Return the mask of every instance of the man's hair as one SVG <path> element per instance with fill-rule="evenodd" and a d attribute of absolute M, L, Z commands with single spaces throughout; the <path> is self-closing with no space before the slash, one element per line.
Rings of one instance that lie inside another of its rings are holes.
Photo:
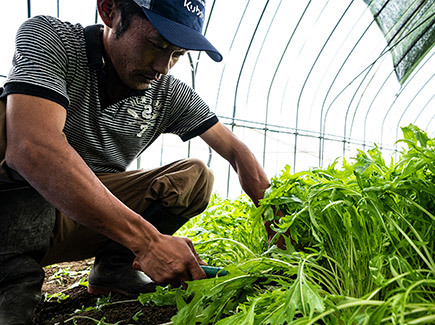
<path fill-rule="evenodd" d="M 115 35 L 119 38 L 125 31 L 127 31 L 130 26 L 133 17 L 137 16 L 142 18 L 147 19 L 142 9 L 132 0 L 116 0 L 116 4 L 119 9 L 121 13 L 121 20 L 115 31 Z"/>

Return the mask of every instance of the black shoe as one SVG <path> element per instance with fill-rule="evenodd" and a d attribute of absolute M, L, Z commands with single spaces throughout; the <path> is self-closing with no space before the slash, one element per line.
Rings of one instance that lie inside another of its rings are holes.
<path fill-rule="evenodd" d="M 135 256 L 130 250 L 115 242 L 110 240 L 109 242 L 97 250 L 95 261 L 88 278 L 88 292 L 92 294 L 107 295 L 111 292 L 115 292 L 130 296 L 137 295 L 141 293 L 154 291 L 157 285 L 147 276 L 143 272 L 134 270 L 132 264 Z M 142 213 L 142 217 L 154 225 L 162 234 L 172 234 L 184 224 L 188 220 L 170 213 L 158 202 L 154 202 Z"/>
<path fill-rule="evenodd" d="M 151 292 L 155 290 L 157 284 L 153 281 L 141 271 L 134 270 L 132 264 L 134 259 L 134 255 L 130 250 L 115 242 L 111 241 L 97 252 L 94 264 L 90 272 L 88 279 L 88 292 L 92 294 L 101 295 L 107 295 L 111 292 L 116 292 L 128 296 L 138 296 L 140 293 Z"/>

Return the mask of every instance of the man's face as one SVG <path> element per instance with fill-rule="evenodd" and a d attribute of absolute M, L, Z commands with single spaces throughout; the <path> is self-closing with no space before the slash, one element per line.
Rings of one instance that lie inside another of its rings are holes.
<path fill-rule="evenodd" d="M 128 29 L 123 32 L 120 36 L 116 36 L 116 24 L 120 22 L 116 20 L 114 28 L 110 29 L 106 39 L 105 46 L 106 53 L 110 59 L 113 66 L 119 77 L 124 84 L 133 89 L 141 90 L 149 88 L 154 80 L 158 80 L 162 74 L 167 74 L 181 56 L 188 52 L 181 48 L 177 47 L 166 41 L 152 25 L 150 22 L 140 17 L 134 17 Z"/>

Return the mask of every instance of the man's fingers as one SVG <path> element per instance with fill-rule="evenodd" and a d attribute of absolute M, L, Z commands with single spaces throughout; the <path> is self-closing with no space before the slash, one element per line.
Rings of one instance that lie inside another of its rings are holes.
<path fill-rule="evenodd" d="M 181 285 L 185 286 L 186 281 L 196 280 L 206 278 L 206 274 L 199 265 L 199 263 L 206 265 L 200 258 L 194 248 L 193 244 L 190 239 L 163 235 L 160 240 L 143 255 L 137 255 L 132 265 L 135 270 L 142 270 L 155 282 L 163 285 L 170 284 L 175 287 Z"/>
<path fill-rule="evenodd" d="M 183 237 L 183 239 L 186 243 L 190 249 L 193 253 L 197 253 L 196 252 L 193 245 L 192 241 L 190 239 L 186 238 Z"/>
<path fill-rule="evenodd" d="M 196 260 L 190 267 L 191 276 L 193 280 L 197 280 L 206 278 L 206 274 L 205 272 L 200 266 Z"/>
<path fill-rule="evenodd" d="M 195 259 L 188 263 L 187 265 L 191 275 L 191 279 L 188 280 L 196 280 L 206 278 L 206 274 L 199 265 L 201 261 L 203 263 L 204 263 L 199 256 L 196 251 L 191 240 L 187 238 L 183 238 L 183 239 L 189 248 L 194 258 Z"/>
<path fill-rule="evenodd" d="M 136 270 L 141 270 L 140 264 L 138 259 L 136 256 L 133 262 L 133 269 Z"/>
<path fill-rule="evenodd" d="M 189 247 L 194 255 L 197 261 L 200 265 L 208 265 L 207 263 L 202 260 L 196 251 L 193 244 L 191 240 L 187 238 L 184 238 Z"/>

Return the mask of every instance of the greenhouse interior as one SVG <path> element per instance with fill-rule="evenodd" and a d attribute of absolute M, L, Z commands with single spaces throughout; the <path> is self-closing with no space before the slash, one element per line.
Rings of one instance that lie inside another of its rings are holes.
<path fill-rule="evenodd" d="M 222 62 L 214 62 L 205 52 L 191 51 L 181 58 L 169 73 L 189 86 L 202 98 L 219 120 L 251 150 L 270 181 L 270 187 L 257 205 L 246 195 L 236 170 L 198 136 L 186 141 L 173 134 L 163 134 L 128 166 L 128 170 L 156 168 L 181 159 L 198 158 L 212 170 L 214 179 L 211 201 L 204 212 L 192 218 L 174 234 L 190 239 L 202 260 L 218 269 L 216 274 L 181 287 L 159 286 L 155 292 L 141 293 L 135 301 L 114 295 L 98 299 L 87 305 L 56 311 L 55 307 L 68 305 L 87 284 L 90 262 L 80 269 L 69 266 L 47 266 L 45 281 L 58 282 L 58 288 L 46 292 L 36 310 L 34 324 L 420 324 L 435 324 L 435 0 L 311 0 L 299 1 L 279 0 L 207 1 L 203 33 L 223 56 Z M 6 84 L 14 55 L 17 30 L 29 18 L 43 14 L 84 26 L 103 23 L 94 0 L 21 0 L 0 3 L 1 50 L 0 57 L 0 86 Z M 264 229 L 264 222 L 272 224 L 273 237 Z M 185 6 L 202 0 L 180 0 Z M 123 306 L 125 313 L 117 311 L 115 306 Z"/>

